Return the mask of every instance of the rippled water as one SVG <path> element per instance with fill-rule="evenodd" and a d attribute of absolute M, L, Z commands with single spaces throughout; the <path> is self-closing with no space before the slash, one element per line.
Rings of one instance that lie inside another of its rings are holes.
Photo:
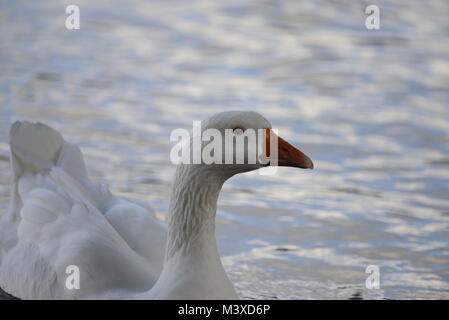
<path fill-rule="evenodd" d="M 243 298 L 328 298 L 356 299 L 449 298 L 449 34 L 449 1 L 376 1 L 381 11 L 381 30 L 366 30 L 364 9 L 369 1 L 250 1 L 134 1 L 76 1 L 81 11 L 81 30 L 65 30 L 65 7 L 74 1 L 1 1 L 0 9 L 0 211 L 6 210 L 10 190 L 7 133 L 11 121 L 18 119 L 39 120 L 61 130 L 68 139 L 82 146 L 91 177 L 109 180 L 114 192 L 151 201 L 162 220 L 167 209 L 168 192 L 174 168 L 169 162 L 170 132 L 176 128 L 191 128 L 193 120 L 201 120 L 216 112 L 231 109 L 254 110 L 264 114 L 286 139 L 299 146 L 314 160 L 316 171 L 281 168 L 276 176 L 262 176 L 255 172 L 232 178 L 225 186 L 219 204 L 217 236 L 225 268 Z M 378 264 L 381 274 L 380 290 L 365 289 L 365 267 Z"/>

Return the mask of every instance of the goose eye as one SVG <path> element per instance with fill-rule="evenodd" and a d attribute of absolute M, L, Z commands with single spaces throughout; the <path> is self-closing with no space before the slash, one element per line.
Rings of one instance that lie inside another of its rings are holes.
<path fill-rule="evenodd" d="M 238 126 L 234 128 L 233 127 L 233 132 L 235 135 L 239 135 L 243 134 L 243 133 L 245 129 L 242 127 Z"/>

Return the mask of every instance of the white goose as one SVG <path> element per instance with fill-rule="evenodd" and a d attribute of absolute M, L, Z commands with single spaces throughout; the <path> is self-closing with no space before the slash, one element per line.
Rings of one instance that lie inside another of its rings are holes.
<path fill-rule="evenodd" d="M 146 204 L 112 195 L 106 186 L 89 181 L 82 156 L 78 147 L 65 141 L 58 132 L 41 123 L 17 122 L 11 128 L 10 139 L 13 185 L 9 210 L 6 214 L 0 217 L 0 287 L 10 294 L 23 299 L 238 299 L 238 297 L 221 264 L 214 233 L 217 201 L 223 183 L 233 175 L 261 168 L 262 163 L 233 165 L 205 164 L 191 165 L 181 164 L 177 166 L 170 201 L 168 221 L 168 233 Z M 223 133 L 225 129 L 271 129 L 270 123 L 258 113 L 233 111 L 218 114 L 203 123 L 202 130 L 214 128 Z M 278 144 L 278 165 L 313 169 L 313 163 L 308 157 L 279 137 Z M 73 265 L 78 266 L 80 278 L 80 289 L 69 289 L 67 267 Z M 265 131 L 270 134 L 275 134 L 270 130 Z"/>

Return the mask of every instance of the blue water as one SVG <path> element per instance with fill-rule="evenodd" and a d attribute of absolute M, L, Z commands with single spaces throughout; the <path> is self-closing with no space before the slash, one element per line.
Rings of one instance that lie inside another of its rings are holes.
<path fill-rule="evenodd" d="M 242 298 L 317 299 L 449 299 L 449 32 L 449 1 L 377 1 L 381 15 L 381 30 L 372 31 L 365 29 L 365 1 L 254 1 L 250 0 L 210 1 L 76 1 L 81 10 L 81 29 L 70 31 L 65 28 L 65 7 L 73 1 L 7 1 L 0 2 L 0 213 L 7 208 L 10 186 L 7 135 L 9 125 L 15 118 L 42 121 L 60 130 L 66 138 L 82 147 L 91 177 L 109 181 L 115 193 L 149 200 L 163 220 L 165 216 L 170 183 L 174 168 L 169 160 L 170 132 L 176 128 L 191 128 L 193 120 L 201 120 L 216 112 L 234 109 L 258 111 L 267 117 L 283 138 L 298 146 L 314 160 L 315 171 L 281 168 L 275 176 L 261 176 L 256 172 L 235 177 L 226 184 L 220 199 L 217 221 L 217 237 L 225 268 Z M 365 267 L 376 264 L 380 269 L 380 290 L 367 289 Z"/>

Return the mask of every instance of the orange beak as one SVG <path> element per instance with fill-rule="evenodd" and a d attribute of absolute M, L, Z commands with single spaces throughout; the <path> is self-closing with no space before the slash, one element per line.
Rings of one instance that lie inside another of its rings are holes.
<path fill-rule="evenodd" d="M 313 169 L 314 167 L 312 160 L 306 155 L 302 152 L 283 139 L 279 137 L 270 129 L 265 129 L 265 137 L 263 146 L 264 150 L 263 154 L 266 158 L 264 159 L 268 160 L 265 166 L 272 165 L 276 165 L 276 161 L 278 166 L 296 167 L 306 169 Z M 277 139 L 277 157 L 275 152 L 273 152 L 274 159 L 270 158 L 271 149 L 270 146 L 272 142 L 276 141 Z"/>

